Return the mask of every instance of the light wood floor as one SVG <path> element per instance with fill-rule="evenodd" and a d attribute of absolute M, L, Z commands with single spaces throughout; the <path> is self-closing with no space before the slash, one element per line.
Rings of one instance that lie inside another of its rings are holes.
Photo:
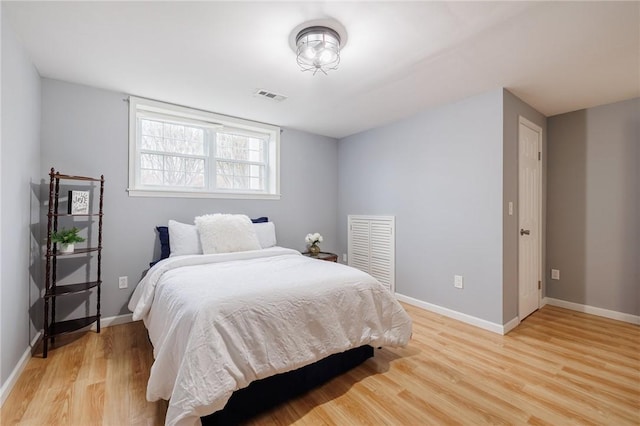
<path fill-rule="evenodd" d="M 308 425 L 331 424 L 339 425 L 366 424 L 414 425 L 419 424 L 463 424 L 640 425 L 640 327 L 620 322 L 548 306 L 533 314 L 507 336 L 501 336 L 410 306 L 406 307 L 414 321 L 413 339 L 407 348 L 377 350 L 374 358 L 323 386 L 252 420 L 251 424 Z M 92 332 L 64 337 L 47 359 L 33 357 L 1 410 L 0 424 L 121 425 L 163 424 L 166 402 L 149 403 L 145 399 L 145 388 L 152 357 L 144 326 L 140 322 L 105 328 L 100 335 Z"/>

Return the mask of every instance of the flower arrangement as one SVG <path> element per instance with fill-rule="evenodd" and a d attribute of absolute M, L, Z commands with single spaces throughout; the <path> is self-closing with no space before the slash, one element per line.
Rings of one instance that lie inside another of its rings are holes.
<path fill-rule="evenodd" d="M 312 256 L 317 256 L 320 252 L 320 248 L 318 244 L 323 241 L 323 238 L 321 234 L 317 233 L 309 233 L 305 238 L 306 243 L 309 244 L 308 249 Z"/>
<path fill-rule="evenodd" d="M 310 245 L 316 245 L 324 240 L 321 234 L 317 233 L 312 233 L 314 234 L 309 233 L 305 238 L 306 243 Z"/>

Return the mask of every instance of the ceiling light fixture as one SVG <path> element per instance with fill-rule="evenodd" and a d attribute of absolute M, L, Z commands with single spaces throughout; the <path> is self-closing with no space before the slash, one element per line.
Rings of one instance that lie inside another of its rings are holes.
<path fill-rule="evenodd" d="M 296 54 L 297 62 L 302 71 L 310 71 L 315 75 L 319 70 L 326 75 L 328 71 L 337 69 L 340 59 L 340 51 L 346 43 L 346 32 L 343 27 L 339 23 L 332 19 L 322 19 L 308 22 L 297 27 L 291 35 L 290 42 L 292 48 Z"/>
<path fill-rule="evenodd" d="M 303 71 L 312 71 L 314 75 L 320 70 L 326 75 L 328 70 L 333 70 L 337 69 L 340 59 L 340 36 L 336 31 L 328 27 L 322 26 L 313 26 L 301 30 L 296 37 L 296 45 L 297 63 Z"/>

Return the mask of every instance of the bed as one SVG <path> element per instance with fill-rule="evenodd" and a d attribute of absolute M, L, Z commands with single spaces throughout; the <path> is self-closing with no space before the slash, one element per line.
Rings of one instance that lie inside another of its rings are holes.
<path fill-rule="evenodd" d="M 180 255 L 170 257 L 155 264 L 135 289 L 129 304 L 134 320 L 142 319 L 147 327 L 155 357 L 147 388 L 147 399 L 151 401 L 162 399 L 169 400 L 166 425 L 191 425 L 200 423 L 200 418 L 222 410 L 235 392 L 267 378 L 291 372 L 356 348 L 407 345 L 411 334 L 411 320 L 392 295 L 370 275 L 345 265 L 321 261 L 303 256 L 295 250 L 274 246 L 269 248 L 223 253 Z"/>

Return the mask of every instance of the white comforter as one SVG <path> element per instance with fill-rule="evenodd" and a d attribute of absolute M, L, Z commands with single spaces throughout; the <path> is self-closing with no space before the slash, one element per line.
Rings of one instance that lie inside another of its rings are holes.
<path fill-rule="evenodd" d="M 293 250 L 274 247 L 269 249 L 236 253 L 173 257 L 157 263 L 138 285 L 129 304 L 134 320 L 143 319 L 148 329 L 155 356 L 147 388 L 147 400 L 154 401 L 160 399 L 169 400 L 166 425 L 199 425 L 199 417 L 222 409 L 233 392 L 249 385 L 252 381 L 299 368 L 336 353 L 367 344 L 374 346 L 405 346 L 411 336 L 411 320 L 392 295 L 368 274 L 344 265 L 308 258 Z"/>

